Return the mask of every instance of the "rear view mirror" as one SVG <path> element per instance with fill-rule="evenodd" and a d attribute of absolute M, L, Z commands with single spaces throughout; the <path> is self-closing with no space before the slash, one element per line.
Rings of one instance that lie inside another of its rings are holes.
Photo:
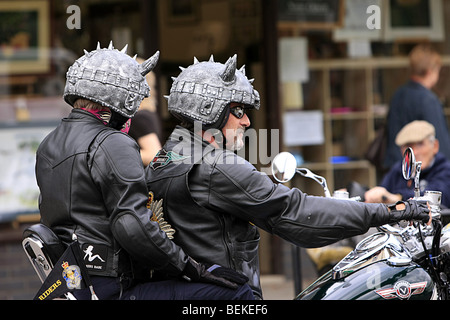
<path fill-rule="evenodd" d="M 283 152 L 275 156 L 273 160 L 271 168 L 272 168 L 272 173 L 276 181 L 283 183 L 288 182 L 295 175 L 297 166 L 297 162 L 295 158 L 291 153 L 287 152 Z"/>
<path fill-rule="evenodd" d="M 402 168 L 403 176 L 405 180 L 410 180 L 415 178 L 416 174 L 416 163 L 415 156 L 412 149 L 411 148 L 407 148 L 403 155 Z"/>
<path fill-rule="evenodd" d="M 414 197 L 419 199 L 420 195 L 420 191 L 419 180 L 421 170 L 422 161 L 416 161 L 414 153 L 411 148 L 407 148 L 404 154 L 402 164 L 402 171 L 404 179 L 409 180 L 414 179 Z"/>

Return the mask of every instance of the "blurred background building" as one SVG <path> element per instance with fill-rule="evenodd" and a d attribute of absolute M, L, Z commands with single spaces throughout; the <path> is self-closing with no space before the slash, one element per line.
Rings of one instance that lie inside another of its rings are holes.
<path fill-rule="evenodd" d="M 81 55 L 96 48 L 98 42 L 105 48 L 112 39 L 115 48 L 121 49 L 128 43 L 128 54 L 147 58 L 157 50 L 162 51 L 156 73 L 157 111 L 162 121 L 164 138 L 170 133 L 175 123 L 167 111 L 164 95 L 168 94 L 172 80 L 179 72 L 179 66 L 186 67 L 193 63 L 193 57 L 206 61 L 213 53 L 215 61 L 224 62 L 232 55 L 238 53 L 238 67 L 245 64 L 248 78 L 256 78 L 254 85 L 261 95 L 261 111 L 250 114 L 253 128 L 263 132 L 269 146 L 258 151 L 253 163 L 260 169 L 267 172 L 274 151 L 290 151 L 296 155 L 299 163 L 326 177 L 331 190 L 344 187 L 354 180 L 372 188 L 377 184 L 381 171 L 364 158 L 368 144 L 374 139 L 377 129 L 384 124 L 390 98 L 395 90 L 409 78 L 407 53 L 418 43 L 429 42 L 442 54 L 443 64 L 439 82 L 433 90 L 442 101 L 446 118 L 450 116 L 449 102 L 450 90 L 450 25 L 446 19 L 450 16 L 450 0 L 166 0 L 0 0 L 0 299 L 28 299 L 33 297 L 40 284 L 20 245 L 22 232 L 27 225 L 39 221 L 37 203 L 39 194 L 34 177 L 34 154 L 40 141 L 71 109 L 62 99 L 67 68 Z M 263 233 L 261 244 L 261 270 L 263 274 L 282 274 L 289 278 L 293 275 L 290 246 L 278 238 Z M 290 183 L 311 194 L 323 195 L 323 191 L 311 181 L 296 178 Z M 314 279 L 316 272 L 302 250 L 302 270 L 307 279 Z M 271 129 L 279 129 L 275 142 L 271 137 Z"/>

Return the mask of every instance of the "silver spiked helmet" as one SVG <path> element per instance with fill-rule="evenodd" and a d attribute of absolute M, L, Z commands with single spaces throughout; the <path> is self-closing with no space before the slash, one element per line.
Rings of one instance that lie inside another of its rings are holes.
<path fill-rule="evenodd" d="M 66 75 L 67 80 L 64 92 L 64 98 L 66 102 L 73 106 L 76 99 L 83 98 L 96 102 L 114 111 L 127 118 L 133 117 L 139 107 L 141 102 L 144 98 L 149 96 L 149 87 L 144 76 L 154 68 L 159 58 L 159 51 L 147 60 L 140 64 L 136 61 L 136 56 L 133 58 L 126 54 L 127 49 L 127 45 L 120 51 L 114 48 L 111 41 L 108 48 L 100 48 L 100 42 L 94 51 L 88 52 L 84 50 L 85 55 L 76 60 L 69 69 Z"/>
<path fill-rule="evenodd" d="M 260 109 L 260 97 L 258 91 L 254 89 L 252 85 L 253 79 L 249 80 L 245 74 L 245 66 L 238 70 L 236 66 L 237 55 L 233 55 L 225 64 L 215 62 L 213 56 L 207 61 L 200 62 L 194 57 L 194 64 L 186 68 L 179 67 L 182 71 L 178 77 L 174 79 L 168 98 L 168 110 L 178 119 L 190 122 L 200 121 L 204 128 L 212 128 L 221 129 L 224 125 L 229 114 L 229 108 L 226 107 L 232 102 L 241 103 L 250 108 Z"/>

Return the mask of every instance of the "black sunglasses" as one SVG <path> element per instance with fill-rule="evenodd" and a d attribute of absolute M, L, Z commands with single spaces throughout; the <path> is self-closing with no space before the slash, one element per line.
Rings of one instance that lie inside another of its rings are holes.
<path fill-rule="evenodd" d="M 230 113 L 234 115 L 236 118 L 241 119 L 245 114 L 245 107 L 243 106 L 233 106 L 235 107 L 230 108 Z"/>

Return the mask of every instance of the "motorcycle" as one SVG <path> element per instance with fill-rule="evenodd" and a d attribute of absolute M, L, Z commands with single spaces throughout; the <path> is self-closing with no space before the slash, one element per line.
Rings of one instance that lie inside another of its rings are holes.
<path fill-rule="evenodd" d="M 432 222 L 429 226 L 422 223 L 402 221 L 393 225 L 385 225 L 377 228 L 377 232 L 360 241 L 353 250 L 349 253 L 330 270 L 297 295 L 296 300 L 389 300 L 396 299 L 407 300 L 450 300 L 450 223 L 444 227 L 441 220 L 441 209 L 440 205 L 442 193 L 438 191 L 425 191 L 424 195 L 420 196 L 419 182 L 422 162 L 416 161 L 412 149 L 408 148 L 404 153 L 402 165 L 403 171 L 403 177 L 407 180 L 414 180 L 414 199 L 427 201 L 431 209 L 432 217 Z M 272 164 L 272 172 L 275 179 L 281 183 L 287 182 L 297 173 L 305 177 L 313 179 L 322 185 L 326 197 L 331 197 L 325 179 L 304 168 L 297 168 L 296 160 L 292 154 L 284 152 L 276 156 Z M 361 199 L 349 197 L 338 193 L 333 196 L 346 201 L 358 201 Z"/>

